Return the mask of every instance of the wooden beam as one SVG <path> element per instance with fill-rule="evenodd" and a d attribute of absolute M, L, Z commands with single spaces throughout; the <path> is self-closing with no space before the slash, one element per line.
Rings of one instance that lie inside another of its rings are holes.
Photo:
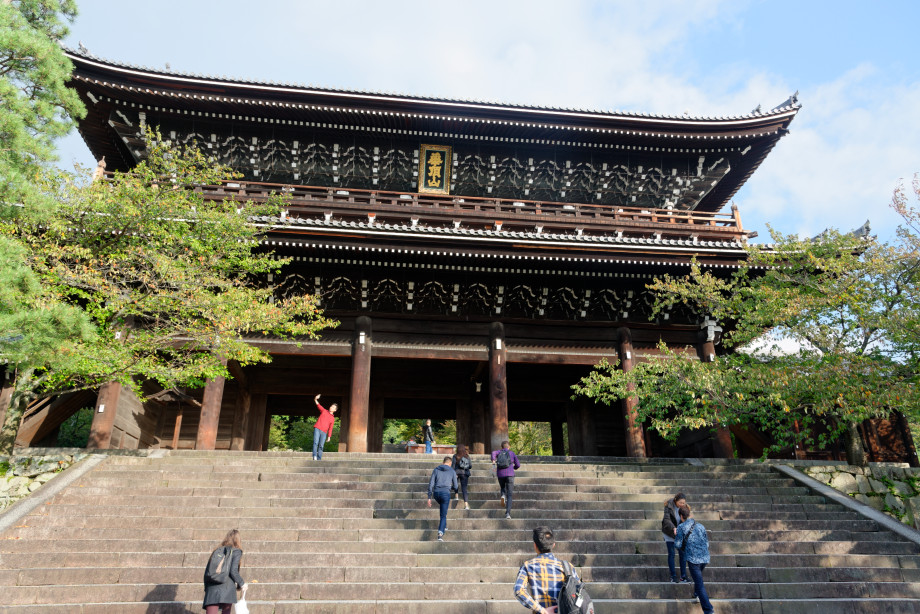
<path fill-rule="evenodd" d="M 628 456 L 635 458 L 646 458 L 645 440 L 642 427 L 638 421 L 637 412 L 637 398 L 630 396 L 621 402 L 626 432 L 626 444 Z M 630 329 L 621 327 L 618 332 L 620 340 L 619 349 L 621 368 L 625 371 L 631 370 L 634 366 L 634 351 Z M 635 389 L 634 385 L 631 385 L 630 391 Z"/>
<path fill-rule="evenodd" d="M 263 394 L 252 394 L 250 402 L 250 416 L 249 427 L 247 435 L 246 450 L 257 451 L 261 451 L 267 410 L 267 395 Z"/>
<path fill-rule="evenodd" d="M 475 454 L 482 454 L 486 452 L 486 432 L 487 428 L 486 419 L 486 412 L 484 398 L 484 393 L 482 389 L 482 382 L 475 380 L 470 394 L 471 412 L 470 422 L 471 424 L 471 440 L 472 448 L 471 452 Z"/>
<path fill-rule="evenodd" d="M 98 394 L 87 446 L 88 449 L 109 449 L 111 444 L 112 432 L 117 412 L 122 386 L 117 382 L 108 382 L 101 387 Z"/>
<path fill-rule="evenodd" d="M 226 377 L 219 376 L 210 380 L 206 385 L 203 396 L 201 412 L 195 448 L 197 450 L 214 450 L 216 445 L 217 433 Z M 227 361 L 223 359 L 221 364 L 226 365 Z"/>
<path fill-rule="evenodd" d="M 244 379 L 237 379 L 237 393 L 233 427 L 232 428 L 230 449 L 236 451 L 241 451 L 245 449 L 246 439 L 250 418 L 251 408 L 251 396 Z"/>
<path fill-rule="evenodd" d="M 493 450 L 501 449 L 501 443 L 508 438 L 507 380 L 506 374 L 507 360 L 507 347 L 505 343 L 504 326 L 499 322 L 494 322 L 490 328 L 489 361 L 490 368 L 489 375 L 489 386 L 491 423 L 490 444 Z"/>
<path fill-rule="evenodd" d="M 349 419 L 347 443 L 349 452 L 367 452 L 368 422 L 372 350 L 373 346 L 371 336 L 371 319 L 363 316 L 357 319 L 352 354 L 352 375 L 350 393 L 351 404 L 349 408 Z"/>
<path fill-rule="evenodd" d="M 565 456 L 565 446 L 563 434 L 563 424 L 561 420 L 554 420 L 550 422 L 551 432 L 552 452 L 553 456 Z"/>
<path fill-rule="evenodd" d="M 16 438 L 17 445 L 27 447 L 44 439 L 58 428 L 78 410 L 90 404 L 95 394 L 92 390 L 85 390 L 62 395 L 46 405 L 43 409 L 23 420 Z"/>

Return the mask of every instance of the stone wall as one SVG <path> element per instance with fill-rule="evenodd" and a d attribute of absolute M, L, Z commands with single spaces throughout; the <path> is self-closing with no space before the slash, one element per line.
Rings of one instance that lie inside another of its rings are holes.
<path fill-rule="evenodd" d="M 880 463 L 870 463 L 868 467 L 863 467 L 840 464 L 818 464 L 803 466 L 796 464 L 796 468 L 814 479 L 827 485 L 897 519 L 901 522 L 915 528 L 920 528 L 920 468 L 912 468 L 904 464 Z"/>
<path fill-rule="evenodd" d="M 60 453 L 36 456 L 28 455 L 0 456 L 0 512 L 17 501 L 27 496 L 38 489 L 68 467 L 88 455 L 80 452 Z"/>

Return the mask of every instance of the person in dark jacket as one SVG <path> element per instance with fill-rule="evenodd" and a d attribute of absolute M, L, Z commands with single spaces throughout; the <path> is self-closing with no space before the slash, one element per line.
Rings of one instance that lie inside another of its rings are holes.
<path fill-rule="evenodd" d="M 689 583 L 687 576 L 686 562 L 683 550 L 678 552 L 679 557 L 680 575 L 679 580 L 675 566 L 675 550 L 674 539 L 677 532 L 677 528 L 680 523 L 679 508 L 687 504 L 686 499 L 683 493 L 677 493 L 673 498 L 665 501 L 663 517 L 661 527 L 668 554 L 668 563 L 671 582 L 676 583 Z"/>
<path fill-rule="evenodd" d="M 222 583 L 212 584 L 205 579 L 203 607 L 207 614 L 230 614 L 232 605 L 237 603 L 237 589 L 241 590 L 244 597 L 248 586 L 240 575 L 239 570 L 242 553 L 240 535 L 238 529 L 232 529 L 226 536 L 218 549 L 225 549 L 230 559 L 226 559 L 230 566 L 228 576 Z"/>
<path fill-rule="evenodd" d="M 423 439 L 425 446 L 425 453 L 429 454 L 433 454 L 432 446 L 434 442 L 433 432 L 431 425 L 431 421 L 432 420 L 428 419 L 422 429 Z"/>
<path fill-rule="evenodd" d="M 501 450 L 496 450 L 491 453 L 491 460 L 495 468 L 495 472 L 500 488 L 500 501 L 505 506 L 506 512 L 506 519 L 511 519 L 511 511 L 514 481 L 515 470 L 520 468 L 520 464 L 518 459 L 514 452 L 510 450 L 510 443 L 507 441 L 503 441 Z M 504 465 L 505 459 L 510 464 Z"/>
<path fill-rule="evenodd" d="M 333 403 L 327 411 L 319 402 L 321 395 L 317 394 L 314 400 L 320 415 L 315 424 L 313 442 L 313 460 L 321 460 L 326 439 L 331 437 L 335 421 L 334 414 L 337 409 L 337 404 Z"/>
<path fill-rule="evenodd" d="M 460 443 L 457 448 L 457 453 L 453 456 L 452 467 L 457 475 L 462 493 L 464 504 L 466 510 L 470 509 L 468 502 L 468 483 L 471 473 L 472 465 L 467 446 Z M 455 493 L 455 498 L 458 498 L 459 493 Z"/>
<path fill-rule="evenodd" d="M 442 463 L 432 471 L 428 487 L 428 499 L 427 504 L 430 509 L 433 497 L 440 506 L 440 520 L 438 532 L 438 541 L 443 541 L 443 536 L 447 528 L 447 514 L 451 496 L 451 489 L 457 490 L 458 486 L 457 475 L 451 467 L 452 460 L 451 456 L 445 456 Z"/>

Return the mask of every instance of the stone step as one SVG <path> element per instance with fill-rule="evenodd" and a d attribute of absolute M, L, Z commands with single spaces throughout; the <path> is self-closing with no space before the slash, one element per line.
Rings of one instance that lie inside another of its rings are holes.
<path fill-rule="evenodd" d="M 283 488 L 276 484 L 272 487 L 263 483 L 254 488 L 238 485 L 217 486 L 181 487 L 166 483 L 144 485 L 144 491 L 146 496 L 195 496 L 218 497 L 249 496 L 270 497 L 301 497 L 318 496 L 315 491 L 324 491 L 323 496 L 346 496 L 357 491 L 369 493 L 389 492 L 396 496 L 408 496 L 427 492 L 428 483 L 344 482 L 311 482 L 303 484 L 286 483 Z M 630 486 L 564 485 L 549 484 L 543 485 L 514 482 L 514 494 L 526 499 L 527 495 L 577 498 L 583 495 L 600 495 L 614 499 L 622 495 L 641 495 L 647 498 L 659 495 L 655 498 L 665 497 L 672 490 L 654 487 Z M 687 494 L 687 498 L 695 501 L 734 500 L 746 496 L 805 496 L 810 492 L 805 488 L 765 488 L 721 487 L 703 494 Z M 87 495 L 129 496 L 141 486 L 116 488 L 82 483 L 80 494 Z M 487 483 L 471 484 L 470 492 L 480 496 L 495 495 L 498 488 L 496 483 Z"/>
<path fill-rule="evenodd" d="M 315 599 L 291 601 L 257 601 L 249 599 L 248 604 L 252 614 L 384 614 L 518 614 L 525 610 L 514 600 L 373 600 L 324 601 Z M 914 614 L 920 612 L 920 601 L 906 601 L 899 599 L 845 599 L 713 600 L 713 606 L 719 614 L 871 614 Z M 146 602 L 124 602 L 53 605 L 0 606 L 0 614 L 151 614 L 201 614 L 201 599 L 185 602 L 177 602 L 170 598 L 171 587 L 162 588 Z M 696 600 L 595 599 L 596 614 L 698 614 L 701 608 Z M 162 593 L 166 600 L 156 601 Z"/>
<path fill-rule="evenodd" d="M 677 459 L 666 461 L 600 458 L 557 459 L 527 458 L 516 479 L 514 518 L 506 521 L 485 456 L 475 457 L 470 511 L 452 508 L 445 542 L 436 542 L 437 511 L 425 507 L 427 477 L 439 458 L 419 455 L 328 454 L 318 463 L 302 453 L 163 452 L 160 458 L 124 454 L 111 457 L 0 536 L 0 613 L 201 612 L 201 574 L 209 553 L 230 526 L 244 531 L 243 575 L 251 582 L 251 612 L 270 614 L 329 612 L 491 612 L 500 614 L 524 611 L 510 595 L 517 567 L 534 553 L 529 530 L 539 523 L 556 528 L 559 557 L 572 561 L 590 584 L 599 612 L 699 613 L 691 586 L 670 584 L 660 528 L 663 501 L 679 491 L 687 493 L 697 518 L 708 528 L 713 559 L 704 574 L 718 613 L 767 614 L 794 612 L 920 612 L 920 548 L 844 507 L 820 497 L 763 464 L 719 463 L 700 466 Z"/>
<path fill-rule="evenodd" d="M 406 493 L 387 491 L 366 491 L 306 490 L 298 491 L 296 496 L 285 496 L 273 498 L 258 496 L 227 496 L 218 498 L 193 495 L 179 495 L 168 497 L 171 504 L 188 508 L 217 506 L 251 507 L 286 506 L 309 507 L 319 500 L 333 499 L 339 507 L 401 507 L 426 498 L 426 491 L 421 489 L 413 493 Z M 565 499 L 551 500 L 544 497 L 535 498 L 540 493 L 515 491 L 514 499 L 516 507 L 535 509 L 615 509 L 612 505 L 623 503 L 651 503 L 650 508 L 660 506 L 660 502 L 655 495 L 637 494 L 605 495 L 590 493 L 566 493 Z M 120 496 L 85 493 L 81 490 L 70 490 L 56 496 L 54 503 L 65 502 L 72 504 L 113 506 L 126 505 L 154 506 L 164 501 L 165 497 L 145 494 Z M 730 500 L 711 495 L 699 495 L 700 503 L 715 503 L 725 507 L 731 505 L 746 507 L 755 503 L 770 504 L 799 504 L 822 503 L 826 500 L 820 496 L 803 495 L 799 496 L 746 496 L 734 497 Z M 487 493 L 475 492 L 470 494 L 471 500 L 497 503 L 496 492 Z"/>
<path fill-rule="evenodd" d="M 367 582 L 332 582 L 300 581 L 251 584 L 253 596 L 272 601 L 307 600 L 348 600 L 357 595 L 376 600 L 490 600 L 507 598 L 511 592 L 508 582 L 476 582 L 462 583 L 435 577 L 426 582 L 399 582 L 389 581 Z M 712 600 L 841 598 L 854 599 L 880 598 L 887 599 L 916 599 L 920 593 L 916 586 L 906 583 L 865 583 L 861 582 L 773 584 L 719 582 L 708 588 Z M 142 602 L 162 598 L 164 589 L 158 584 L 143 583 L 137 584 L 110 584 L 56 585 L 5 587 L 4 602 L 9 605 L 84 603 L 91 602 L 103 594 L 108 600 L 129 602 L 134 601 Z M 589 589 L 593 599 L 691 599 L 692 586 L 664 582 L 648 583 L 640 582 L 626 583 L 592 582 Z M 201 581 L 193 583 L 181 583 L 170 587 L 171 597 L 179 601 L 191 601 L 202 596 Z"/>
<path fill-rule="evenodd" d="M 311 527 L 286 529 L 278 528 L 246 530 L 247 543 L 307 541 L 350 541 L 357 536 L 359 541 L 385 542 L 390 541 L 418 541 L 437 525 L 437 517 L 425 521 L 328 519 L 314 520 Z M 895 545 L 899 550 L 910 545 L 920 554 L 920 546 L 903 540 L 892 540 L 886 533 L 839 530 L 757 530 L 743 529 L 724 531 L 709 529 L 708 534 L 713 548 L 721 546 L 735 548 L 740 544 L 764 543 L 806 545 L 816 542 L 823 546 L 836 544 L 877 543 Z M 576 536 L 580 542 L 590 543 L 647 542 L 658 544 L 663 541 L 659 529 L 630 529 L 612 530 L 606 521 L 590 521 L 575 520 L 555 524 L 555 531 L 563 538 Z M 81 541 L 98 539 L 129 540 L 137 538 L 137 529 L 112 527 L 86 528 L 52 526 L 36 527 L 20 525 L 5 533 L 6 540 L 64 540 Z M 499 529 L 493 519 L 449 519 L 450 530 L 464 541 L 486 541 L 529 544 L 525 534 L 526 526 L 506 520 Z M 222 528 L 160 528 L 156 538 L 161 541 L 219 541 L 226 534 Z"/>
<path fill-rule="evenodd" d="M 0 570 L 0 581 L 5 586 L 28 586 L 94 584 L 136 584 L 145 583 L 168 584 L 200 584 L 203 570 L 197 567 L 139 567 L 127 568 L 86 566 L 82 568 L 48 568 Z M 917 582 L 920 572 L 915 569 L 885 568 L 842 568 L 805 570 L 797 568 L 718 567 L 708 566 L 705 572 L 707 582 L 762 583 L 773 582 L 778 584 L 828 582 Z M 277 582 L 298 582 L 308 578 L 313 582 L 426 582 L 445 573 L 443 567 L 254 567 L 246 564 L 246 579 L 261 584 Z M 666 567 L 593 567 L 577 569 L 580 577 L 587 582 L 670 582 Z M 481 567 L 457 568 L 450 572 L 451 581 L 468 583 L 491 582 L 514 584 L 518 567 Z"/>
<path fill-rule="evenodd" d="M 266 550 L 246 552 L 246 566 L 290 566 L 298 568 L 308 565 L 399 567 L 431 566 L 435 567 L 478 566 L 482 561 L 482 554 L 487 551 L 490 565 L 516 567 L 532 555 L 533 549 L 508 547 L 490 551 L 487 542 L 452 542 L 449 532 L 445 542 L 436 542 L 433 530 L 429 539 L 413 543 L 409 551 L 406 543 L 392 542 L 373 545 L 373 552 L 368 552 L 367 542 L 302 542 L 280 545 L 277 551 Z M 93 551 L 90 545 L 79 551 L 69 551 L 63 548 L 54 549 L 50 544 L 36 550 L 20 546 L 11 546 L 0 553 L 0 570 L 42 568 L 47 566 L 49 554 L 53 554 L 60 567 L 159 567 L 190 566 L 203 570 L 209 552 L 164 544 L 157 552 L 132 551 L 116 540 L 96 541 L 99 550 Z M 818 567 L 920 568 L 920 556 L 913 554 L 761 554 L 714 554 L 711 565 L 719 567 L 811 568 Z M 663 544 L 656 549 L 649 545 L 650 553 L 637 554 L 634 550 L 620 553 L 598 552 L 578 552 L 579 548 L 559 549 L 560 555 L 571 559 L 576 566 L 631 567 L 651 567 L 666 568 L 667 558 Z M 199 548 L 204 544 L 196 543 L 194 547 Z"/>

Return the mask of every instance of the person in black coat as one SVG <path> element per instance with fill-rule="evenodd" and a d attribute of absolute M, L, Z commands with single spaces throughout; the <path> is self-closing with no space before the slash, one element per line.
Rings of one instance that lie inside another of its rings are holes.
<path fill-rule="evenodd" d="M 244 596 L 248 586 L 240 575 L 239 569 L 242 553 L 240 535 L 238 529 L 232 529 L 227 535 L 217 550 L 224 548 L 229 550 L 229 561 L 230 567 L 228 576 L 224 582 L 215 584 L 209 583 L 205 578 L 204 585 L 204 594 L 203 607 L 207 614 L 230 614 L 232 605 L 237 603 L 237 589 L 241 589 Z"/>

